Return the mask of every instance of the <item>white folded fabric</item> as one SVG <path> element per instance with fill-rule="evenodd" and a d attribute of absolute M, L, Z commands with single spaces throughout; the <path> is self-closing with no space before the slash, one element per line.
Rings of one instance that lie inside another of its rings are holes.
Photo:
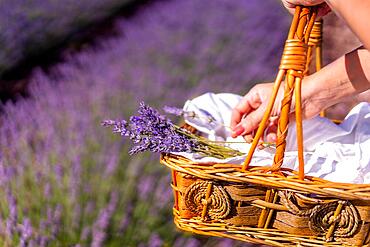
<path fill-rule="evenodd" d="M 370 184 L 370 103 L 361 103 L 352 109 L 346 118 L 340 125 L 336 125 L 326 118 L 317 117 L 303 122 L 304 140 L 304 145 L 305 171 L 306 175 L 318 177 L 337 182 L 355 183 L 364 184 Z M 244 142 L 243 137 L 231 138 L 230 123 L 232 109 L 240 100 L 241 96 L 227 93 L 219 94 L 207 93 L 192 100 L 187 101 L 184 106 L 184 111 L 195 112 L 196 117 L 185 116 L 185 121 L 189 124 L 205 134 L 209 139 L 213 140 L 233 142 Z M 298 167 L 295 127 L 294 123 L 289 126 L 287 141 L 287 147 L 283 167 L 288 167 L 297 171 Z M 262 150 L 256 150 L 251 163 L 252 166 L 267 166 L 272 164 L 275 149 L 271 146 Z M 179 153 L 183 156 L 200 163 L 206 163 L 210 162 L 242 164 L 246 156 L 240 156 L 227 159 L 218 159 L 210 157 L 200 157 L 199 155 L 186 153 Z M 249 150 L 250 144 L 244 143 L 232 143 L 228 145 L 245 153 Z"/>

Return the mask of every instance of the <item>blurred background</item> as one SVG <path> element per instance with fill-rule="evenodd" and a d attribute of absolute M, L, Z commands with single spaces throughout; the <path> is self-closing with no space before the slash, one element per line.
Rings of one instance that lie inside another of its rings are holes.
<path fill-rule="evenodd" d="M 253 246 L 236 241 L 198 236 L 178 231 L 172 221 L 172 191 L 170 185 L 170 171 L 159 163 L 157 155 L 128 156 L 129 143 L 100 126 L 103 119 L 124 119 L 134 113 L 141 100 L 158 109 L 166 105 L 181 107 L 186 100 L 206 92 L 229 92 L 245 94 L 254 84 L 273 80 L 276 72 L 291 18 L 278 0 L 151 0 L 82 0 L 78 1 L 32 0 L 2 0 L 0 6 L 0 139 L 0 246 L 178 246 Z M 330 14 L 324 28 L 324 63 L 328 63 L 356 46 L 358 42 L 340 20 Z M 348 105 L 337 106 L 336 113 L 346 114 Z"/>

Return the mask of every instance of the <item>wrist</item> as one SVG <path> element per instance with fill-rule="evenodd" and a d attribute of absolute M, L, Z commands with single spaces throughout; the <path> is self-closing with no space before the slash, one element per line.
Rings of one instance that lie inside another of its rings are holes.
<path fill-rule="evenodd" d="M 302 93 L 301 91 L 302 99 L 302 107 L 305 108 L 309 108 L 316 109 L 317 113 L 323 110 L 325 105 L 327 104 L 327 101 L 331 101 L 327 98 L 329 96 L 322 93 L 320 87 L 317 85 L 321 84 L 315 77 L 314 75 L 310 75 L 305 77 L 302 82 Z"/>
<path fill-rule="evenodd" d="M 302 106 L 306 114 L 306 118 L 310 118 L 316 116 L 320 112 L 340 102 L 345 101 L 349 97 L 355 93 L 348 87 L 348 83 L 344 81 L 337 81 L 334 84 L 327 75 L 325 71 L 321 71 L 304 78 L 302 84 Z M 321 72 L 325 72 L 325 73 L 319 73 Z"/>
<path fill-rule="evenodd" d="M 366 50 L 357 49 L 343 56 L 325 67 L 321 70 L 305 78 L 302 88 L 306 91 L 304 93 L 306 98 L 311 98 L 321 102 L 326 107 L 327 107 L 345 100 L 367 90 L 370 88 L 370 74 L 366 73 L 370 63 L 370 53 Z"/>

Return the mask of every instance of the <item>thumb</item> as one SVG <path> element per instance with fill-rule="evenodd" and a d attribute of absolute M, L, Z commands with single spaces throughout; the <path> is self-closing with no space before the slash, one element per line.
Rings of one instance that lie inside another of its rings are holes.
<path fill-rule="evenodd" d="M 259 107 L 254 111 L 244 117 L 241 121 L 233 130 L 233 136 L 237 136 L 239 135 L 243 136 L 249 134 L 256 129 L 257 129 L 263 117 L 264 113 L 264 109 L 263 107 Z"/>

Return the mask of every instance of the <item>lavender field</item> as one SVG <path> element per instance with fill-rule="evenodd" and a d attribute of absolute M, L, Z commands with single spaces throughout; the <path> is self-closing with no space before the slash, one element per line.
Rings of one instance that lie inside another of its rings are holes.
<path fill-rule="evenodd" d="M 71 0 L 56 1 L 50 0 L 2 0 L 0 6 L 0 75 L 10 69 L 29 56 L 35 56 L 42 50 L 47 50 L 59 45 L 80 30 L 109 16 L 123 6 L 136 0 L 81 0 L 77 1 Z"/>
<path fill-rule="evenodd" d="M 276 0 L 216 0 L 210 1 L 188 0 L 170 0 L 166 1 L 155 1 L 141 8 L 136 15 L 128 19 L 117 19 L 118 36 L 107 40 L 102 37 L 98 45 L 89 47 L 78 53 L 66 55 L 65 62 L 57 65 L 47 72 L 35 68 L 29 84 L 29 98 L 20 98 L 14 103 L 8 102 L 2 106 L 0 136 L 0 246 L 178 246 L 250 246 L 236 241 L 195 236 L 177 231 L 172 221 L 172 194 L 169 170 L 159 164 L 157 155 L 128 156 L 129 144 L 101 126 L 101 120 L 126 118 L 135 112 L 141 100 L 159 109 L 165 105 L 181 107 L 187 99 L 208 91 L 244 93 L 255 83 L 273 79 L 277 68 L 290 17 Z"/>

